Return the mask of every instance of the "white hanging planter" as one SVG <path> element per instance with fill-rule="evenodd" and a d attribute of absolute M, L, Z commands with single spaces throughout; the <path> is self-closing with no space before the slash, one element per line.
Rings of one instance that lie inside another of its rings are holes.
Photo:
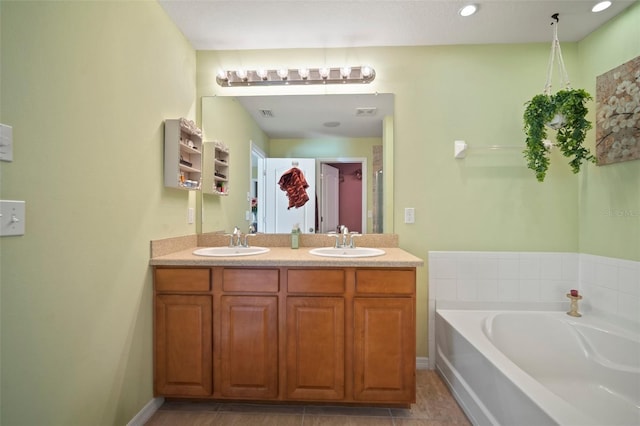
<path fill-rule="evenodd" d="M 563 127 L 566 123 L 566 119 L 564 115 L 562 114 L 555 114 L 551 121 L 550 121 L 545 125 L 548 127 L 554 130 L 558 130 Z"/>

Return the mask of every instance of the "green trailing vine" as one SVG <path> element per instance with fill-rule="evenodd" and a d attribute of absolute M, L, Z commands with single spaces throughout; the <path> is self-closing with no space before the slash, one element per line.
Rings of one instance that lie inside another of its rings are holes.
<path fill-rule="evenodd" d="M 562 116 L 565 120 L 556 131 L 556 145 L 564 156 L 572 159 L 568 162 L 574 173 L 578 173 L 583 162 L 587 161 L 595 163 L 595 158 L 583 144 L 587 131 L 592 128 L 592 123 L 585 118 L 588 111 L 585 105 L 587 101 L 592 99 L 591 95 L 582 89 L 567 89 L 559 91 L 555 95 L 540 94 L 533 97 L 526 105 L 524 116 L 524 130 L 526 134 L 526 147 L 523 152 L 527 161 L 527 166 L 534 171 L 538 181 L 543 182 L 549 165 L 549 153 L 550 146 L 547 140 L 547 124 L 553 120 L 556 115 Z"/>

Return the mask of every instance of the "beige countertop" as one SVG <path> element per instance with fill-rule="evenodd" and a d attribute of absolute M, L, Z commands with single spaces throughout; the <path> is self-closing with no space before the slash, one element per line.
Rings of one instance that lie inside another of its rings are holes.
<path fill-rule="evenodd" d="M 196 256 L 192 252 L 200 247 L 191 247 L 191 248 L 151 258 L 150 265 L 155 266 L 300 266 L 341 267 L 415 267 L 424 265 L 423 260 L 397 247 L 384 247 L 385 254 L 380 256 L 353 258 L 341 258 L 321 257 L 308 253 L 314 247 L 301 247 L 297 249 L 292 249 L 288 247 L 269 247 L 270 251 L 263 254 L 247 256 L 225 257 Z"/>
<path fill-rule="evenodd" d="M 425 265 L 423 260 L 399 248 L 397 234 L 368 234 L 358 238 L 358 245 L 362 247 L 374 247 L 383 249 L 386 253 L 380 256 L 353 258 L 340 258 L 322 257 L 310 254 L 310 250 L 316 247 L 325 247 L 332 243 L 332 238 L 321 234 L 304 234 L 300 236 L 300 249 L 290 249 L 290 236 L 286 234 L 258 234 L 250 238 L 250 246 L 267 247 L 271 250 L 263 254 L 247 256 L 225 257 L 197 256 L 192 253 L 196 248 L 226 246 L 230 239 L 222 233 L 197 234 L 151 241 L 150 250 L 150 265 L 155 266 L 292 266 L 349 267 L 416 267 Z"/>

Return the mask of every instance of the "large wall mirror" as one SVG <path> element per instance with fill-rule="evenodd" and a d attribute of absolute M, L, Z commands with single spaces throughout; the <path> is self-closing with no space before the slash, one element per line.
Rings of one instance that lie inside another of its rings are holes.
<path fill-rule="evenodd" d="M 394 96 L 390 94 L 334 94 L 328 95 L 235 96 L 202 97 L 202 126 L 205 143 L 204 175 L 214 173 L 215 165 L 206 161 L 208 148 L 215 140 L 229 146 L 229 194 L 225 196 L 214 195 L 203 185 L 201 224 L 201 232 L 211 232 L 238 226 L 242 229 L 251 225 L 259 232 L 276 233 L 290 232 L 293 223 L 298 223 L 304 233 L 328 232 L 344 224 L 351 230 L 366 233 L 393 233 L 393 110 Z M 288 199 L 276 184 L 283 173 L 294 167 L 303 171 L 308 183 L 310 200 L 301 209 L 287 209 Z"/>

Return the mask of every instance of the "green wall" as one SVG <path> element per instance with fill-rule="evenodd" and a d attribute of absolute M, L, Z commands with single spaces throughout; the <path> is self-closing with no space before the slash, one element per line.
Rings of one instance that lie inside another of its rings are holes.
<path fill-rule="evenodd" d="M 163 188 L 163 119 L 196 116 L 196 53 L 156 2 L 0 2 L 1 38 L 0 122 L 14 126 L 14 162 L 0 162 L 1 199 L 26 200 L 26 235 L 0 238 L 1 340 L 1 425 L 125 425 L 152 397 L 152 287 L 149 260 L 149 240 L 195 233 L 195 225 L 187 225 L 187 207 L 196 204 L 188 192 Z"/>
<path fill-rule="evenodd" d="M 351 157 L 366 157 L 370 168 L 372 167 L 373 155 L 373 146 L 382 145 L 382 138 L 354 138 L 350 139 L 346 138 L 337 139 L 333 138 L 310 138 L 306 139 L 269 139 L 269 156 L 279 158 L 297 157 L 320 158 Z"/>
<path fill-rule="evenodd" d="M 640 160 L 601 166 L 590 165 L 581 173 L 579 193 L 580 252 L 640 261 Z M 636 3 L 624 14 L 613 20 L 596 32 L 579 43 L 580 70 L 584 87 L 595 97 L 596 77 L 640 55 L 640 3 Z M 595 129 L 587 135 L 590 148 L 595 153 Z M 589 119 L 595 124 L 596 110 L 595 103 L 590 112 Z"/>
<path fill-rule="evenodd" d="M 243 233 L 248 231 L 249 222 L 245 220 L 245 212 L 251 209 L 247 198 L 252 172 L 249 167 L 251 159 L 251 141 L 266 153 L 268 153 L 268 138 L 241 104 L 232 97 L 217 96 L 215 97 L 202 97 L 201 102 L 202 108 L 208 112 L 202 116 L 201 124 L 204 141 L 221 141 L 229 147 L 229 196 L 203 194 L 201 213 L 202 232 L 232 231 L 234 226 L 238 226 Z"/>

